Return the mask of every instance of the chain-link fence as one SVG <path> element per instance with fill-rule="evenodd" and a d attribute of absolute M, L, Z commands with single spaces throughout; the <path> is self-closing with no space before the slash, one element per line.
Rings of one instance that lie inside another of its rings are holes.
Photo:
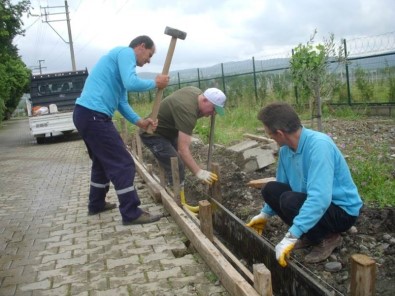
<path fill-rule="evenodd" d="M 243 104 L 261 105 L 276 100 L 286 101 L 293 104 L 300 103 L 300 91 L 294 86 L 290 70 L 290 61 L 293 50 L 275 55 L 235 62 L 223 63 L 211 67 L 185 70 L 170 73 L 171 81 L 164 94 L 166 95 L 184 86 L 193 85 L 203 89 L 210 87 L 216 87 L 222 89 L 228 97 L 227 106 L 231 107 Z M 330 104 L 345 104 L 349 105 L 364 104 L 384 105 L 389 104 L 395 104 L 395 32 L 375 36 L 359 38 L 348 40 L 341 40 L 346 62 L 340 65 L 335 62 L 328 68 L 335 75 L 337 83 L 331 92 L 331 97 L 323 99 Z M 152 101 L 156 95 L 152 92 L 132 94 L 131 99 L 145 100 Z"/>

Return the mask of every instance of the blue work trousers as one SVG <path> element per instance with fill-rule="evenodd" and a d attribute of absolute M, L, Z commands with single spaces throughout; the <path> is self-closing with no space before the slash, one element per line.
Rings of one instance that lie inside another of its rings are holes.
<path fill-rule="evenodd" d="M 293 191 L 292 190 L 289 185 L 280 182 L 272 181 L 267 184 L 262 190 L 262 196 L 265 201 L 278 215 L 286 224 L 290 226 L 293 224 L 293 220 L 299 213 L 300 209 L 307 198 L 307 194 Z M 331 203 L 329 207 L 317 224 L 304 234 L 309 240 L 315 243 L 319 243 L 328 235 L 332 233 L 338 233 L 346 231 L 355 224 L 357 217 L 350 215 L 340 207 L 332 203 Z"/>
<path fill-rule="evenodd" d="M 104 208 L 106 194 L 109 190 L 110 180 L 113 184 L 119 200 L 119 208 L 123 221 L 129 221 L 136 219 L 141 215 L 142 211 L 139 207 L 141 203 L 139 199 L 134 185 L 135 171 L 135 165 L 133 159 L 127 150 L 124 143 L 114 125 L 110 117 L 102 113 L 91 110 L 76 104 L 73 116 L 74 123 L 78 131 L 85 143 L 90 157 L 92 161 L 90 190 L 88 207 L 91 212 L 99 211 Z"/>

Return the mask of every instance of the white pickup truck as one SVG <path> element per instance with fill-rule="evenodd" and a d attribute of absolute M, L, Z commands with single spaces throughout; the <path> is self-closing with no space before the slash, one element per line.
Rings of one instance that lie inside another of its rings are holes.
<path fill-rule="evenodd" d="M 36 139 L 38 144 L 44 143 L 45 138 L 73 132 L 75 128 L 73 121 L 73 112 L 76 98 L 80 96 L 83 87 L 88 74 L 87 70 L 73 71 L 36 75 L 32 75 L 30 86 L 30 98 L 26 102 L 29 119 L 29 124 L 31 133 Z"/>

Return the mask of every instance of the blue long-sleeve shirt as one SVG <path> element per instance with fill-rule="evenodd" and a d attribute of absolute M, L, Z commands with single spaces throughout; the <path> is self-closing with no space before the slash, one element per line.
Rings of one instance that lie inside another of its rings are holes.
<path fill-rule="evenodd" d="M 307 198 L 300 210 L 298 215 L 294 218 L 293 223 L 289 230 L 294 236 L 299 237 L 304 233 L 311 229 L 321 218 L 332 203 L 340 207 L 352 216 L 358 216 L 362 203 L 356 186 L 353 180 L 348 166 L 342 154 L 336 145 L 329 136 L 323 133 L 311 130 L 303 127 L 297 149 L 294 152 L 289 146 L 281 146 L 279 153 L 279 158 L 277 168 L 276 178 L 278 182 L 286 183 L 291 187 L 292 191 L 306 193 Z M 261 212 L 271 215 L 277 214 L 266 203 Z"/>
<path fill-rule="evenodd" d="M 116 47 L 103 56 L 94 67 L 90 73 L 86 81 L 80 97 L 76 100 L 76 104 L 81 105 L 89 109 L 100 112 L 112 117 L 116 109 L 129 121 L 134 124 L 141 118 L 132 108 L 128 103 L 127 94 L 128 91 L 146 91 L 156 87 L 155 81 L 150 79 L 142 79 L 137 76 L 136 71 L 136 57 L 133 49 L 129 47 Z"/>

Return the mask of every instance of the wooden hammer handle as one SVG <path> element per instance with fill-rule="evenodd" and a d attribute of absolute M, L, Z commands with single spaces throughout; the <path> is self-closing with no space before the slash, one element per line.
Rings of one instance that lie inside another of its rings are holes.
<path fill-rule="evenodd" d="M 177 39 L 176 37 L 172 37 L 170 43 L 165 62 L 162 72 L 163 75 L 168 75 L 171 62 L 174 52 L 176 44 Z M 156 95 L 156 96 L 150 118 L 155 121 L 157 118 L 161 101 L 163 94 L 164 89 L 158 89 Z M 147 132 L 151 134 L 153 133 L 153 128 L 151 124 L 147 129 Z"/>

